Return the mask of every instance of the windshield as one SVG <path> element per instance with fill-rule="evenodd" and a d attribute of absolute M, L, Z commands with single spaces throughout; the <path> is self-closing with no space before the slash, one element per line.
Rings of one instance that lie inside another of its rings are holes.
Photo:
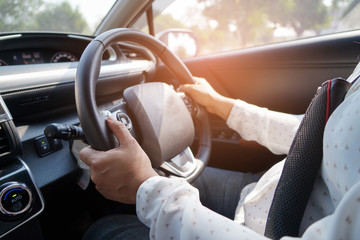
<path fill-rule="evenodd" d="M 50 31 L 75 33 L 88 35 L 92 35 L 98 26 L 114 4 L 116 0 L 32 0 L 0 0 L 0 32 L 42 31 Z"/>
<path fill-rule="evenodd" d="M 157 0 L 153 2 L 154 22 L 154 30 L 156 36 L 163 39 L 171 50 L 181 57 L 194 56 L 193 49 L 196 47 L 195 55 L 203 55 L 263 45 L 318 36 L 360 29 L 360 21 L 358 21 L 360 12 L 360 0 L 233 0 Z M 197 47 L 186 41 L 183 34 L 175 31 L 181 29 L 191 30 L 197 36 L 192 38 L 199 42 Z M 146 15 L 145 14 L 131 27 L 148 33 L 148 29 Z"/>

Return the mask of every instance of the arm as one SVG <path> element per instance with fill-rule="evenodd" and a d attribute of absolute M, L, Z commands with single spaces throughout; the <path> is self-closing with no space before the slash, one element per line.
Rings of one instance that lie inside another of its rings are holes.
<path fill-rule="evenodd" d="M 196 84 L 185 84 L 178 89 L 187 93 L 198 103 L 204 106 L 208 111 L 217 115 L 227 121 L 228 126 L 236 131 L 246 140 L 256 141 L 267 148 L 274 153 L 279 154 L 286 154 L 288 151 L 303 116 L 298 116 L 279 112 L 271 111 L 266 108 L 262 108 L 242 101 L 224 97 L 216 92 L 205 79 L 199 78 L 194 78 Z"/>
<path fill-rule="evenodd" d="M 140 220 L 150 228 L 150 239 L 247 239 L 267 239 L 248 228 L 235 222 L 212 211 L 205 207 L 200 203 L 198 191 L 183 179 L 170 179 L 162 177 L 153 177 L 142 184 L 138 191 L 137 200 L 137 213 Z"/>
<path fill-rule="evenodd" d="M 273 111 L 250 104 L 240 100 L 237 100 L 227 120 L 228 126 L 236 131 L 241 135 L 243 139 L 255 141 L 266 147 L 272 152 L 276 154 L 287 154 L 290 148 L 293 139 L 295 135 L 303 116 L 304 115 L 295 115 Z"/>

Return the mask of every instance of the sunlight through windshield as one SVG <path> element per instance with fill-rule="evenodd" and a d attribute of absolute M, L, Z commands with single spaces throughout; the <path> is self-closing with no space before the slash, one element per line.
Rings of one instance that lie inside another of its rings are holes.
<path fill-rule="evenodd" d="M 360 11 L 360 7 L 359 0 L 276 0 L 269 1 L 263 0 L 190 0 L 186 1 L 182 0 L 175 0 L 171 5 L 155 18 L 154 22 L 156 34 L 167 29 L 187 29 L 196 33 L 201 43 L 200 50 L 200 54 L 204 54 L 251 47 L 267 44 L 340 32 L 360 29 L 359 15 Z"/>

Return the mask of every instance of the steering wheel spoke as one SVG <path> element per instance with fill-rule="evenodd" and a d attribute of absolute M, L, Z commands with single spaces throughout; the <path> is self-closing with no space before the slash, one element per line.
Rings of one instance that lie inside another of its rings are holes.
<path fill-rule="evenodd" d="M 183 101 L 190 114 L 193 118 L 195 118 L 197 117 L 199 112 L 199 108 L 197 104 L 193 100 L 191 97 L 183 92 L 177 92 L 178 95 Z"/>
<path fill-rule="evenodd" d="M 126 102 L 122 99 L 121 101 L 111 106 L 108 106 L 104 109 L 100 111 L 102 116 L 104 116 L 104 120 L 111 116 L 124 124 L 127 128 L 133 137 L 138 140 L 138 136 L 136 133 L 136 128 L 132 120 L 131 114 L 128 110 Z"/>
<path fill-rule="evenodd" d="M 188 146 L 185 150 L 173 158 L 169 160 L 164 162 L 160 167 L 160 170 L 163 170 L 176 176 L 177 176 L 185 178 L 189 177 L 196 169 L 197 167 L 196 160 L 190 148 Z"/>

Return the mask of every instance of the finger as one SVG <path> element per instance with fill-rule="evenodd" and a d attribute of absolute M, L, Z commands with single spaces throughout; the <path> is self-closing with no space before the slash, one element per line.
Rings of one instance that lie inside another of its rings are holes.
<path fill-rule="evenodd" d="M 206 79 L 198 77 L 193 77 L 193 79 L 196 85 L 197 84 L 206 83 L 207 82 Z"/>
<path fill-rule="evenodd" d="M 117 139 L 120 144 L 124 144 L 126 143 L 133 138 L 132 136 L 125 125 L 114 118 L 113 117 L 109 117 L 107 120 L 107 123 L 110 129 L 113 133 Z"/>
<path fill-rule="evenodd" d="M 190 84 L 183 84 L 185 85 L 180 85 L 177 89 L 177 91 L 184 92 L 186 92 Z"/>
<path fill-rule="evenodd" d="M 197 86 L 193 84 L 183 84 L 185 85 L 181 85 L 178 89 L 178 91 L 182 91 L 181 92 L 192 94 L 190 93 L 194 90 L 196 90 Z"/>
<path fill-rule="evenodd" d="M 79 158 L 86 164 L 90 166 L 91 166 L 94 160 L 97 155 L 98 151 L 97 151 L 93 149 L 89 146 L 88 146 L 84 148 L 79 152 Z"/>
<path fill-rule="evenodd" d="M 196 77 L 193 77 L 193 80 L 195 84 L 200 82 L 200 78 Z"/>

